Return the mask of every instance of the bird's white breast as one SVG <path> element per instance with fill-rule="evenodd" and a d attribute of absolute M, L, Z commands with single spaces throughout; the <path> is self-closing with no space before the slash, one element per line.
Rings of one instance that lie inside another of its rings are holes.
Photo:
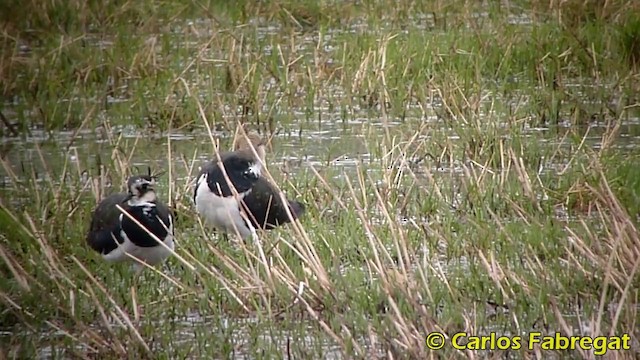
<path fill-rule="evenodd" d="M 240 194 L 238 198 L 232 196 L 226 197 L 218 196 L 211 191 L 207 183 L 207 174 L 202 174 L 198 180 L 195 199 L 196 207 L 197 212 L 204 218 L 207 224 L 222 231 L 233 234 L 238 232 L 242 238 L 246 238 L 252 234 L 251 229 L 240 213 L 239 201 L 249 192 Z"/>
<path fill-rule="evenodd" d="M 171 254 L 171 250 L 175 250 L 175 245 L 173 239 L 173 220 L 172 216 L 169 216 L 168 232 L 164 239 L 160 239 L 164 244 L 165 246 L 160 245 L 152 247 L 140 247 L 134 244 L 129 238 L 124 230 L 121 230 L 120 234 L 124 241 L 118 247 L 107 254 L 104 254 L 103 257 L 106 261 L 113 262 L 132 260 L 126 253 L 152 266 L 163 261 Z M 134 262 L 134 268 L 139 271 L 143 266 Z M 122 222 L 124 214 L 120 214 L 119 221 Z"/>

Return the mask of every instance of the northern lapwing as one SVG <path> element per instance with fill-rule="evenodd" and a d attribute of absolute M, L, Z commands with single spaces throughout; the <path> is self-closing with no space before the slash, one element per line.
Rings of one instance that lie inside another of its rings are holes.
<path fill-rule="evenodd" d="M 207 224 L 227 234 L 237 234 L 243 239 L 256 235 L 256 229 L 269 230 L 292 220 L 287 213 L 287 207 L 295 220 L 304 213 L 304 206 L 301 202 L 287 200 L 287 206 L 283 203 L 275 186 L 268 181 L 263 175 L 265 159 L 265 145 L 259 137 L 254 135 L 250 135 L 236 143 L 235 151 L 220 153 L 221 162 L 227 173 L 231 186 L 226 181 L 220 166 L 220 161 L 211 161 L 204 165 L 198 176 L 194 192 L 194 200 L 197 211 L 204 219 Z M 232 194 L 231 187 L 235 187 L 237 195 Z"/>
<path fill-rule="evenodd" d="M 155 190 L 156 180 L 151 176 L 140 175 L 129 178 L 127 184 L 128 192 L 112 194 L 101 201 L 94 211 L 89 231 L 86 240 L 90 247 L 101 254 L 105 260 L 110 262 L 133 261 L 133 267 L 137 274 L 145 267 L 140 261 L 151 266 L 162 262 L 169 256 L 174 248 L 173 217 L 168 207 L 158 199 Z M 133 260 L 131 256 L 135 257 L 139 261 Z M 119 209 L 125 210 L 126 214 Z"/>

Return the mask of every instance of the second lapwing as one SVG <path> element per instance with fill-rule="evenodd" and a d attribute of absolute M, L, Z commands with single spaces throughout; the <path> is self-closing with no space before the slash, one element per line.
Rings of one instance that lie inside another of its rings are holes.
<path fill-rule="evenodd" d="M 194 201 L 198 212 L 209 225 L 226 233 L 237 234 L 243 239 L 256 234 L 256 229 L 270 230 L 298 218 L 303 214 L 305 209 L 303 204 L 297 201 L 289 201 L 283 202 L 276 187 L 263 176 L 265 165 L 265 145 L 258 135 L 252 134 L 241 139 L 236 144 L 236 150 L 229 152 L 220 153 L 220 159 L 211 161 L 204 165 L 198 176 L 194 194 Z M 225 179 L 223 168 L 225 169 L 231 184 Z M 236 188 L 235 194 L 231 189 Z"/>

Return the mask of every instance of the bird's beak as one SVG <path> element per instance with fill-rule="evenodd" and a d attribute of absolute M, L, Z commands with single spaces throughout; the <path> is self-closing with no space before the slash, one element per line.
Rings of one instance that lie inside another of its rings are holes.
<path fill-rule="evenodd" d="M 256 163 L 252 165 L 243 173 L 249 178 L 254 179 L 254 180 L 259 178 L 261 171 L 261 167 L 259 163 Z"/>
<path fill-rule="evenodd" d="M 155 180 L 152 179 L 151 181 L 145 180 L 144 179 L 141 183 L 141 188 L 143 191 L 153 190 L 156 183 L 155 184 Z"/>

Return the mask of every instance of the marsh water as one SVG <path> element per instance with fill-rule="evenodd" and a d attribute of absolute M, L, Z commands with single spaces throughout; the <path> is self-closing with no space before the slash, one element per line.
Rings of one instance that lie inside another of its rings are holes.
<path fill-rule="evenodd" d="M 304 119 L 297 120 L 278 129 L 278 133 L 263 132 L 262 136 L 269 139 L 269 164 L 282 171 L 295 173 L 311 166 L 316 168 L 333 167 L 348 173 L 359 164 L 368 165 L 378 157 L 367 152 L 367 134 L 371 132 L 382 132 L 384 126 L 400 134 L 425 125 L 425 121 L 421 119 L 407 119 L 402 122 L 383 124 L 382 120 L 371 117 L 364 123 L 349 124 L 337 121 L 310 122 Z M 114 148 L 98 131 L 78 131 L 45 132 L 33 128 L 30 135 L 22 138 L 6 137 L 2 139 L 3 157 L 17 177 L 29 178 L 34 174 L 45 175 L 44 163 L 55 173 L 60 174 L 66 166 L 68 172 L 98 173 L 97 165 L 111 159 Z M 125 148 L 134 149 L 131 153 L 122 153 L 131 157 L 131 165 L 143 172 L 149 167 L 154 171 L 166 171 L 171 161 L 179 180 L 185 180 L 190 166 L 194 163 L 196 167 L 214 157 L 210 134 L 204 129 L 197 129 L 191 132 L 152 133 L 124 127 L 112 135 Z M 554 147 L 560 145 L 571 146 L 563 139 L 568 132 L 583 134 L 584 144 L 597 150 L 601 145 L 602 135 L 606 129 L 606 124 L 593 124 L 586 126 L 557 125 L 531 128 L 526 132 L 541 139 L 545 146 Z M 640 143 L 640 119 L 632 118 L 623 124 L 613 147 L 622 151 L 636 148 Z M 219 141 L 221 150 L 229 149 L 234 131 L 213 131 L 212 136 Z M 434 162 L 420 162 L 420 170 L 441 173 L 445 170 Z M 11 191 L 11 179 L 4 169 L 0 169 L 2 176 L 0 184 L 2 191 Z M 545 163 L 544 170 L 551 171 L 567 159 L 558 158 L 556 163 Z M 444 127 L 442 123 L 433 120 L 428 126 L 435 128 Z M 452 129 L 448 138 L 455 142 L 458 137 Z M 430 141 L 426 131 L 417 141 Z M 422 159 L 421 153 L 412 156 Z M 450 171 L 457 172 L 454 164 Z M 170 157 L 168 151 L 169 145 L 172 151 Z M 398 146 L 404 141 L 398 140 Z"/>

